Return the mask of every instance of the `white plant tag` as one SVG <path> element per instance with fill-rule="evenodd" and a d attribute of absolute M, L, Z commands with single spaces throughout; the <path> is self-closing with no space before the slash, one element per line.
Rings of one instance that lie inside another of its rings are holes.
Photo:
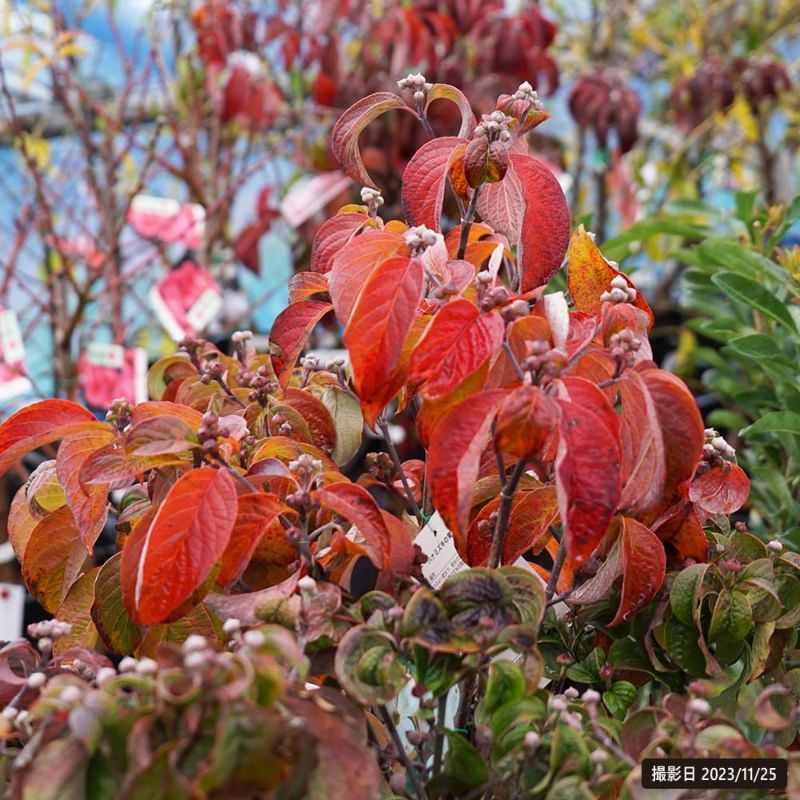
<path fill-rule="evenodd" d="M 2 352 L 3 359 L 7 365 L 14 364 L 24 361 L 25 350 L 16 313 L 10 309 L 0 310 L 0 348 Z"/>
<path fill-rule="evenodd" d="M 124 366 L 125 354 L 124 348 L 118 344 L 93 342 L 88 345 L 86 352 L 88 363 L 98 366 L 119 369 Z"/>
<path fill-rule="evenodd" d="M 219 292 L 212 289 L 208 289 L 204 291 L 187 312 L 186 317 L 188 323 L 197 331 L 202 331 L 212 320 L 216 315 L 222 304 L 222 298 Z"/>
<path fill-rule="evenodd" d="M 12 641 L 21 637 L 23 633 L 25 591 L 23 586 L 16 584 L 0 583 L 0 640 L 7 641 Z"/>
<path fill-rule="evenodd" d="M 434 589 L 439 588 L 446 579 L 463 570 L 468 569 L 468 565 L 463 561 L 456 551 L 452 534 L 438 512 L 435 512 L 426 525 L 415 538 L 415 542 L 428 557 L 428 561 L 422 565 L 422 573 Z"/>

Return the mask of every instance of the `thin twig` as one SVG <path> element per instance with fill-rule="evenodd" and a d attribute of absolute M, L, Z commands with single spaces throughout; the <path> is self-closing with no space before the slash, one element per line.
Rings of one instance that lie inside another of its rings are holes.
<path fill-rule="evenodd" d="M 469 234 L 477 209 L 477 204 L 481 189 L 480 184 L 474 191 L 465 215 L 462 216 L 461 223 L 461 228 L 458 248 L 456 256 L 456 260 L 462 260 L 465 255 L 468 242 Z"/>
<path fill-rule="evenodd" d="M 545 594 L 548 601 L 553 598 L 557 584 L 566 556 L 566 550 L 563 533 L 558 549 L 547 585 Z"/>
<path fill-rule="evenodd" d="M 525 375 L 519 362 L 512 350 L 508 341 L 504 339 L 503 344 L 503 348 L 511 362 L 514 369 L 520 381 L 524 381 Z"/>
<path fill-rule="evenodd" d="M 491 545 L 489 560 L 489 568 L 497 568 L 500 564 L 501 558 L 508 527 L 512 501 L 519 481 L 524 473 L 527 463 L 526 459 L 521 459 L 515 466 L 513 472 L 500 493 L 500 504 L 496 526 Z"/>
<path fill-rule="evenodd" d="M 390 435 L 388 427 L 388 423 L 384 420 L 379 420 L 378 425 L 388 449 L 396 470 L 399 476 L 405 492 L 409 506 L 420 524 L 424 524 L 424 518 L 409 483 L 398 454 Z"/>
<path fill-rule="evenodd" d="M 432 773 L 435 777 L 440 772 L 443 752 L 445 718 L 448 696 L 448 692 L 445 692 L 439 699 L 438 704 L 435 737 L 434 755 L 432 769 Z"/>

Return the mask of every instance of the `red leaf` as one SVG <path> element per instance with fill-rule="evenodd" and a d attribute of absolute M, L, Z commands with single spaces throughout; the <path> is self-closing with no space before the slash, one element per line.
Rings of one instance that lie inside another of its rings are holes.
<path fill-rule="evenodd" d="M 355 180 L 364 185 L 376 188 L 365 168 L 359 151 L 358 140 L 360 135 L 369 123 L 388 111 L 395 109 L 411 111 L 400 97 L 390 92 L 378 92 L 363 98 L 347 109 L 337 121 L 331 135 L 331 146 L 334 155 L 346 173 Z"/>
<path fill-rule="evenodd" d="M 342 249 L 335 257 L 329 277 L 330 293 L 336 316 L 340 323 L 346 325 L 360 292 L 373 270 L 381 263 L 394 256 L 408 255 L 408 250 L 402 235 L 395 232 L 382 230 L 380 231 L 368 231 Z"/>
<path fill-rule="evenodd" d="M 99 422 L 91 412 L 79 405 L 70 401 L 55 399 L 48 399 L 22 408 L 0 424 L 0 476 L 4 473 L 28 452 L 72 434 L 87 431 L 102 431 L 110 429 L 107 424 Z"/>
<path fill-rule="evenodd" d="M 724 464 L 713 468 L 694 478 L 689 488 L 689 500 L 708 514 L 717 514 L 730 515 L 743 506 L 749 495 L 750 485 L 746 474 L 739 465 L 729 464 Z"/>
<path fill-rule="evenodd" d="M 559 400 L 562 416 L 558 454 L 556 460 L 556 481 L 565 545 L 572 566 L 575 570 L 584 564 L 602 538 L 618 505 L 620 490 L 620 455 L 619 442 L 600 416 L 574 402 Z"/>
<path fill-rule="evenodd" d="M 96 484 L 106 484 L 109 491 L 127 487 L 134 481 L 136 474 L 135 468 L 129 463 L 125 452 L 124 443 L 122 437 L 116 437 L 114 441 L 92 454 L 84 463 L 79 472 L 79 482 L 88 493 L 87 487 Z"/>
<path fill-rule="evenodd" d="M 339 213 L 324 222 L 320 227 L 314 238 L 310 260 L 310 271 L 320 273 L 327 273 L 331 268 L 334 257 L 369 221 L 369 217 L 364 213 L 355 213 Z"/>
<path fill-rule="evenodd" d="M 455 137 L 440 137 L 427 142 L 412 156 L 405 169 L 402 182 L 402 203 L 408 223 L 412 226 L 423 225 L 437 231 L 441 231 L 441 213 L 447 179 L 451 163 L 463 151 L 466 140 Z"/>
<path fill-rule="evenodd" d="M 285 389 L 284 402 L 300 414 L 311 432 L 313 444 L 329 454 L 333 449 L 336 443 L 337 433 L 334 421 L 330 411 L 321 400 L 309 392 L 292 387 Z"/>
<path fill-rule="evenodd" d="M 628 512 L 640 514 L 651 511 L 656 508 L 663 495 L 666 466 L 662 433 L 654 403 L 644 382 L 637 372 L 627 371 L 619 385 L 621 400 L 620 428 L 622 493 L 620 500 L 620 508 Z"/>
<path fill-rule="evenodd" d="M 681 559 L 692 559 L 697 562 L 705 562 L 708 558 L 708 542 L 702 525 L 692 504 L 682 503 L 678 510 L 657 527 L 654 531 L 661 541 L 667 542 L 673 546 Z"/>
<path fill-rule="evenodd" d="M 520 239 L 525 209 L 525 201 L 521 184 L 516 172 L 512 169 L 507 172 L 503 180 L 498 182 L 484 185 L 478 199 L 478 211 L 482 219 L 497 232 L 506 236 L 510 244 L 514 245 L 518 243 Z"/>
<path fill-rule="evenodd" d="M 510 514 L 508 527 L 501 560 L 501 564 L 512 564 L 527 551 L 533 548 L 535 553 L 542 549 L 551 535 L 549 527 L 556 522 L 558 515 L 557 495 L 555 487 L 547 485 L 527 492 L 517 492 Z M 490 528 L 483 536 L 477 529 L 477 525 L 473 522 L 467 541 L 468 563 L 473 566 L 484 566 L 488 561 L 494 529 Z M 499 507 L 499 497 L 482 508 L 476 520 L 485 519 Z"/>
<path fill-rule="evenodd" d="M 461 113 L 462 121 L 458 136 L 464 138 L 468 138 L 472 136 L 476 126 L 475 118 L 470 104 L 467 98 L 460 90 L 453 86 L 448 84 L 441 84 L 437 83 L 432 86 L 428 92 L 424 113 L 427 115 L 430 105 L 434 102 L 440 99 L 445 99 L 449 100 L 457 105 Z"/>
<path fill-rule="evenodd" d="M 504 401 L 498 410 L 496 426 L 495 439 L 498 450 L 520 458 L 536 456 L 544 461 L 552 460 L 557 438 L 559 421 L 559 410 L 556 402 L 537 387 L 529 385 L 523 385 L 514 390 Z"/>
<path fill-rule="evenodd" d="M 328 280 L 326 275 L 320 273 L 304 271 L 304 272 L 295 273 L 289 280 L 289 302 L 293 304 L 308 299 L 315 294 L 328 292 Z"/>
<path fill-rule="evenodd" d="M 389 565 L 392 546 L 390 534 L 377 503 L 366 489 L 356 484 L 345 482 L 332 484 L 313 493 L 314 497 L 320 502 L 323 507 L 338 514 L 351 522 L 357 529 L 363 540 L 364 550 L 375 566 L 382 570 Z"/>
<path fill-rule="evenodd" d="M 262 492 L 255 492 L 239 496 L 237 513 L 229 541 L 222 555 L 220 570 L 216 578 L 217 584 L 228 589 L 241 575 L 249 563 L 269 525 L 287 508 L 276 496 Z"/>
<path fill-rule="evenodd" d="M 466 534 L 475 483 L 479 474 L 480 456 L 489 440 L 491 426 L 497 407 L 507 394 L 507 390 L 499 389 L 482 392 L 470 397 L 450 411 L 435 428 L 431 436 L 428 462 L 430 487 L 433 503 L 452 532 L 457 550 L 465 558 L 467 549 Z"/>
<path fill-rule="evenodd" d="M 472 303 L 464 299 L 456 299 L 445 305 L 435 316 L 412 355 L 409 367 L 409 377 L 412 382 L 422 383 L 421 392 L 426 399 L 440 397 L 450 392 L 479 369 L 502 345 L 505 324 L 498 314 L 481 314 Z"/>
<path fill-rule="evenodd" d="M 576 308 L 596 316 L 600 313 L 602 303 L 600 298 L 603 293 L 611 289 L 611 281 L 618 276 L 622 276 L 630 288 L 636 288 L 632 280 L 624 273 L 618 270 L 606 260 L 590 234 L 580 225 L 570 239 L 568 253 L 568 269 L 567 284 Z M 654 321 L 653 313 L 643 295 L 638 290 L 633 305 L 642 310 L 648 315 L 650 328 Z"/>
<path fill-rule="evenodd" d="M 98 451 L 112 443 L 118 437 L 111 428 L 101 431 L 87 431 L 72 435 L 64 439 L 59 448 L 56 461 L 56 471 L 81 538 L 86 548 L 90 552 L 102 530 L 107 516 L 109 484 L 104 483 L 82 486 L 80 480 L 81 469 Z"/>
<path fill-rule="evenodd" d="M 653 401 L 663 438 L 666 469 L 662 508 L 670 507 L 677 498 L 681 485 L 692 478 L 702 455 L 704 440 L 704 425 L 693 396 L 684 383 L 677 377 L 660 369 L 646 369 L 639 373 Z"/>
<path fill-rule="evenodd" d="M 666 569 L 666 558 L 664 548 L 658 537 L 648 527 L 633 519 L 622 516 L 621 523 L 623 574 L 623 581 L 620 605 L 613 620 L 609 623 L 609 627 L 613 627 L 626 621 L 650 602 L 660 590 L 664 580 Z"/>
<path fill-rule="evenodd" d="M 525 292 L 546 284 L 559 269 L 568 245 L 570 232 L 570 214 L 565 196 L 556 178 L 544 164 L 534 158 L 521 154 L 511 153 L 512 168 L 520 182 L 525 203 L 525 207 L 520 244 L 522 251 L 520 262 L 522 277 L 520 291 Z"/>
<path fill-rule="evenodd" d="M 390 402 L 405 381 L 405 376 L 400 368 L 403 345 L 415 319 L 424 283 L 424 272 L 420 260 L 396 257 L 383 263 L 370 275 L 356 303 L 343 336 L 344 342 L 349 352 L 355 389 L 360 400 L 367 424 L 373 427 L 376 419 L 386 404 Z"/>
<path fill-rule="evenodd" d="M 319 321 L 332 307 L 330 303 L 307 300 L 289 306 L 280 313 L 273 323 L 270 333 L 270 343 L 275 349 L 272 355 L 274 369 L 281 383 L 285 385 L 290 376 L 311 332 Z"/>
<path fill-rule="evenodd" d="M 136 570 L 134 597 L 134 615 L 140 624 L 149 625 L 162 623 L 200 588 L 227 547 L 236 517 L 237 507 L 236 487 L 226 471 L 200 467 L 184 473 L 170 489 L 154 516 L 144 536 Z M 123 549 L 123 565 L 131 548 Z"/>

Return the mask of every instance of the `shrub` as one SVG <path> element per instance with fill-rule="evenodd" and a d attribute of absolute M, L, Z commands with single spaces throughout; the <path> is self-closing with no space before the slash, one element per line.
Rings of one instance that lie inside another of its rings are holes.
<path fill-rule="evenodd" d="M 570 234 L 566 202 L 554 177 L 529 152 L 523 135 L 547 116 L 524 84 L 477 125 L 461 91 L 413 76 L 401 83 L 406 95 L 372 94 L 345 112 L 333 132 L 333 146 L 345 169 L 370 185 L 357 142 L 368 122 L 393 109 L 422 121 L 433 100 L 452 101 L 462 114 L 459 135 L 432 139 L 412 157 L 402 178 L 407 223 L 379 217 L 380 192 L 367 188 L 363 205 L 344 207 L 316 235 L 311 271 L 292 280 L 292 303 L 275 322 L 268 354 L 255 354 L 245 333 L 236 336 L 233 356 L 195 339 L 150 369 L 148 403 L 116 403 L 103 423 L 76 404 L 53 399 L 23 409 L 0 426 L 0 468 L 7 469 L 27 451 L 61 439 L 57 457 L 41 466 L 14 500 L 8 526 L 28 587 L 57 620 L 53 662 L 7 653 L 9 675 L 44 669 L 54 677 L 12 691 L 6 736 L 24 744 L 12 767 L 15 792 L 49 774 L 47 753 L 74 766 L 61 785 L 99 774 L 131 796 L 227 795 L 276 788 L 285 798 L 343 793 L 342 766 L 363 782 L 358 796 L 477 797 L 518 787 L 532 794 L 600 796 L 636 786 L 636 761 L 643 752 L 772 752 L 789 742 L 756 734 L 732 698 L 753 691 L 756 710 L 782 731 L 794 731 L 794 713 L 779 714 L 795 690 L 786 661 L 794 645 L 795 559 L 730 528 L 726 517 L 745 501 L 749 485 L 728 444 L 704 426 L 687 386 L 652 362 L 648 338 L 653 313 L 630 279 L 606 260 L 583 227 Z M 436 510 L 466 565 L 443 581 L 435 580 L 415 538 Z M 349 364 L 300 355 L 315 324 L 330 312 L 342 323 Z M 84 568 L 112 497 L 121 551 L 100 567 Z M 136 655 L 134 684 L 74 655 L 76 647 Z M 411 416 L 426 457 L 401 462 L 388 427 L 395 415 Z M 359 448 L 363 424 L 384 436 L 388 453 L 373 455 L 353 481 L 344 472 Z M 357 558 L 371 562 L 377 575 L 374 590 L 355 597 L 348 579 Z M 464 208 L 461 223 L 448 230 L 440 209 L 446 191 Z M 569 295 L 544 290 L 567 254 Z M 68 674 L 78 671 L 83 682 L 64 699 Z M 787 686 L 759 694 L 762 682 L 780 677 Z M 744 625 L 748 608 L 758 625 Z M 116 743 L 129 730 L 127 750 Z"/>

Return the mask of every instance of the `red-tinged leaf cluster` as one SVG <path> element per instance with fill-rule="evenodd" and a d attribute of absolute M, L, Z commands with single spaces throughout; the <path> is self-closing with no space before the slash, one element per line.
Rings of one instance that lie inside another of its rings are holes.
<path fill-rule="evenodd" d="M 423 120 L 430 100 L 447 100 L 462 116 L 459 136 L 435 138 L 408 162 L 402 194 L 411 222 L 382 219 L 380 191 L 366 186 L 362 205 L 346 206 L 318 230 L 309 271 L 291 280 L 292 302 L 273 324 L 267 353 L 255 353 L 249 333 L 234 334 L 231 356 L 196 338 L 149 369 L 149 400 L 134 407 L 117 400 L 103 423 L 75 404 L 53 399 L 24 408 L 0 425 L 0 468 L 7 470 L 29 451 L 60 440 L 57 456 L 38 467 L 12 503 L 8 530 L 28 587 L 48 610 L 64 617 L 84 608 L 93 620 L 86 632 L 115 652 L 146 652 L 199 626 L 214 631 L 214 616 L 234 607 L 251 619 L 268 599 L 289 602 L 307 575 L 349 589 L 358 563 L 372 562 L 381 592 L 409 588 L 423 576 L 414 538 L 433 510 L 451 530 L 458 554 L 474 567 L 497 567 L 527 556 L 543 560 L 536 567 L 560 592 L 577 585 L 576 604 L 607 597 L 621 575 L 620 602 L 609 625 L 623 624 L 656 597 L 669 561 L 706 561 L 708 546 L 703 525 L 714 516 L 731 514 L 745 503 L 749 486 L 729 444 L 704 425 L 688 387 L 653 363 L 648 337 L 654 315 L 630 278 L 603 257 L 592 236 L 579 226 L 570 239 L 567 204 L 555 177 L 529 153 L 524 134 L 547 117 L 528 85 L 505 97 L 477 125 L 460 90 L 411 77 L 412 103 L 389 92 L 366 98 L 343 114 L 333 144 L 350 176 L 367 180 L 358 140 L 366 125 L 388 110 L 401 109 Z M 307 351 L 314 329 L 331 310 L 341 325 L 348 357 L 325 363 Z M 91 551 L 109 517 L 109 494 L 122 489 L 115 525 L 120 554 L 92 572 Z M 364 424 L 385 437 L 389 453 L 370 454 L 360 478 L 344 471 L 361 449 Z M 402 464 L 388 424 L 395 418 L 425 451 Z M 566 257 L 568 295 L 546 288 Z M 442 211 L 448 194 L 463 208 L 459 224 Z M 340 588 L 326 584 L 327 595 L 340 597 Z M 319 623 L 335 639 L 331 620 Z"/>
<path fill-rule="evenodd" d="M 737 97 L 742 97 L 756 115 L 763 104 L 771 102 L 793 87 L 785 66 L 778 61 L 753 57 L 743 57 L 727 60 L 712 54 L 700 62 L 693 73 L 676 81 L 672 89 L 670 101 L 678 125 L 686 132 L 692 131 L 718 111 L 724 111 L 733 105 Z"/>
<path fill-rule="evenodd" d="M 616 131 L 620 153 L 627 153 L 634 145 L 638 137 L 638 119 L 641 112 L 641 102 L 636 91 L 627 84 L 622 76 L 617 70 L 606 68 L 599 68 L 590 74 L 578 80 L 571 90 L 569 98 L 569 109 L 579 127 L 591 130 L 594 134 L 600 147 L 605 150 L 608 146 L 608 136 L 612 130 Z"/>

